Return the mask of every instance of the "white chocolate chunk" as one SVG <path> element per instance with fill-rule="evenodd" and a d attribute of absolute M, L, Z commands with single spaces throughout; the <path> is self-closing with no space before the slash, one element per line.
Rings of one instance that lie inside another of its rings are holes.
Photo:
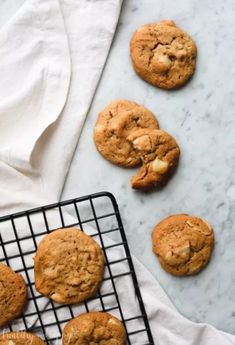
<path fill-rule="evenodd" d="M 161 54 L 156 53 L 153 57 L 152 62 L 152 66 L 155 71 L 161 73 L 163 73 L 169 70 L 172 65 L 172 62 L 167 55 Z"/>
<path fill-rule="evenodd" d="M 158 58 L 159 63 L 163 64 L 165 67 L 170 68 L 172 64 L 172 63 L 168 56 L 164 55 L 160 55 Z"/>
<path fill-rule="evenodd" d="M 160 158 L 155 158 L 154 162 L 153 160 L 151 164 L 151 165 L 154 172 L 159 173 L 165 173 L 167 171 L 168 167 L 168 162 L 158 159 Z"/>
<path fill-rule="evenodd" d="M 176 248 L 174 249 L 174 253 L 184 258 L 184 257 L 188 257 L 188 256 L 190 252 L 190 247 L 189 243 L 186 243 L 185 245 L 178 248 Z"/>
<path fill-rule="evenodd" d="M 148 135 L 143 135 L 139 137 L 134 140 L 133 143 L 134 148 L 138 150 L 151 150 L 151 142 Z"/>
<path fill-rule="evenodd" d="M 177 264 L 181 262 L 185 262 L 189 259 L 190 253 L 190 245 L 188 241 L 187 243 L 186 243 L 179 247 L 177 247 L 167 252 L 164 258 L 164 259 L 169 265 L 173 265 Z"/>
<path fill-rule="evenodd" d="M 57 302 L 60 303 L 64 301 L 64 296 L 61 294 L 57 293 L 53 293 L 51 296 L 51 300 L 52 299 Z"/>
<path fill-rule="evenodd" d="M 114 318 L 110 318 L 108 322 L 110 324 L 118 324 L 118 323 Z"/>

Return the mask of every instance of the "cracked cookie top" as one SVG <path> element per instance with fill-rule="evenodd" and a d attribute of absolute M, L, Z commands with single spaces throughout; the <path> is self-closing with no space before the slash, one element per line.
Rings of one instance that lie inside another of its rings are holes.
<path fill-rule="evenodd" d="M 142 161 L 143 165 L 135 176 L 132 177 L 131 184 L 134 189 L 148 189 L 155 186 L 161 186 L 167 183 L 173 172 L 178 162 L 180 154 L 180 149 L 175 139 L 166 132 L 162 130 L 152 129 L 141 129 L 130 134 L 127 138 L 132 144 Z"/>
<path fill-rule="evenodd" d="M 20 314 L 26 302 L 27 298 L 27 290 L 25 282 L 23 278 L 20 274 L 15 273 L 11 268 L 1 263 L 0 264 L 0 327 L 6 325 Z"/>
<path fill-rule="evenodd" d="M 137 103 L 126 100 L 118 100 L 111 102 L 99 115 L 94 130 L 94 141 L 99 152 L 108 160 L 115 164 L 127 167 L 131 167 L 140 164 L 141 160 L 134 147 L 126 138 L 133 132 L 141 128 L 146 128 L 155 129 L 159 128 L 158 122 L 152 112 Z"/>
<path fill-rule="evenodd" d="M 102 250 L 96 241 L 92 238 L 76 228 L 65 228 L 54 231 L 43 238 L 39 245 L 34 259 L 35 281 L 35 286 L 37 291 L 58 303 L 65 304 L 73 304 L 82 302 L 95 294 L 99 287 L 102 281 L 104 269 L 104 259 Z"/>
<path fill-rule="evenodd" d="M 8 333 L 5 333 L 0 336 L 0 345 L 45 345 L 45 344 L 42 340 L 42 339 L 35 335 L 27 332 L 12 332 Z"/>
<path fill-rule="evenodd" d="M 108 313 L 102 312 L 91 312 L 89 313 L 85 313 L 80 315 L 69 322 L 68 322 L 63 331 L 62 344 L 65 345 L 81 345 L 85 344 L 104 345 L 124 345 L 126 340 L 126 334 L 125 329 L 121 322 L 115 317 Z"/>
<path fill-rule="evenodd" d="M 180 87 L 188 81 L 193 74 L 195 69 L 197 49 L 195 43 L 188 34 L 176 26 L 174 22 L 169 20 L 165 20 L 157 24 L 147 24 L 137 30 L 132 37 L 130 45 L 131 57 L 134 69 L 141 78 L 153 85 L 165 89 L 171 89 Z"/>
<path fill-rule="evenodd" d="M 164 270 L 176 276 L 186 276 L 198 273 L 209 261 L 213 249 L 214 241 L 214 233 L 212 227 L 205 221 L 199 218 L 185 214 L 180 214 L 176 215 L 173 215 L 162 220 L 155 228 L 152 233 L 153 252 L 158 256 L 160 263 Z"/>

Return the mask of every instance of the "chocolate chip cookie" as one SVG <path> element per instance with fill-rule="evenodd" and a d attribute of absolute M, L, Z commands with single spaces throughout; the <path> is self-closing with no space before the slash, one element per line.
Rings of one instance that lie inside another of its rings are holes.
<path fill-rule="evenodd" d="M 126 139 L 128 135 L 141 128 L 155 129 L 159 128 L 158 122 L 152 112 L 137 103 L 126 100 L 118 100 L 111 102 L 99 115 L 94 130 L 94 140 L 98 151 L 108 160 L 114 164 L 120 165 L 126 167 L 132 167 L 140 164 L 140 159 L 136 152 L 135 148 Z"/>
<path fill-rule="evenodd" d="M 132 37 L 130 47 L 132 63 L 137 74 L 143 79 L 153 85 L 165 89 L 171 89 L 180 87 L 188 81 L 195 71 L 197 50 L 195 43 L 189 35 L 178 27 L 176 25 L 173 21 L 166 20 L 159 23 L 145 25 L 137 30 Z"/>
<path fill-rule="evenodd" d="M 180 154 L 180 150 L 176 140 L 165 131 L 153 129 L 141 129 L 130 134 L 127 138 L 132 144 L 142 161 L 143 165 L 135 176 L 132 177 L 131 184 L 134 189 L 148 189 L 157 186 L 161 186 L 167 183 L 175 168 L 178 162 Z"/>
<path fill-rule="evenodd" d="M 173 215 L 163 220 L 157 225 L 153 231 L 152 236 L 153 251 L 158 257 L 161 265 L 164 270 L 176 276 L 186 276 L 196 274 L 205 266 L 206 266 L 210 259 L 214 244 L 214 233 L 212 227 L 205 221 L 197 217 L 184 214 L 180 214 L 176 215 Z"/>
<path fill-rule="evenodd" d="M 99 344 L 106 345 L 124 345 L 126 340 L 126 333 L 124 327 L 120 321 L 115 317 L 108 313 L 102 312 L 91 312 L 89 313 L 84 313 L 70 321 L 65 327 L 63 331 L 62 344 L 67 345 Z"/>
<path fill-rule="evenodd" d="M 76 228 L 63 228 L 55 231 L 45 236 L 39 244 L 34 260 L 35 266 L 35 286 L 37 291 L 58 303 L 65 304 L 75 304 L 83 301 L 94 295 L 97 291 L 102 281 L 104 269 L 104 257 L 101 249 L 97 242 L 92 238 Z"/>
<path fill-rule="evenodd" d="M 27 288 L 25 282 L 23 278 L 20 274 L 15 273 L 11 268 L 1 263 L 0 264 L 0 327 L 8 324 L 12 320 L 19 316 L 26 302 L 27 298 Z"/>
<path fill-rule="evenodd" d="M 45 344 L 42 340 L 42 339 L 35 335 L 27 332 L 11 332 L 9 333 L 5 333 L 1 335 L 0 336 L 0 345 L 45 345 Z"/>

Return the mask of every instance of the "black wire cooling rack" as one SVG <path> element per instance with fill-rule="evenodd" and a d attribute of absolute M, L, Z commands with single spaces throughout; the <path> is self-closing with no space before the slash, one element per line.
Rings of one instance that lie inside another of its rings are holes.
<path fill-rule="evenodd" d="M 27 283 L 29 294 L 28 303 L 23 313 L 3 330 L 0 332 L 16 331 L 23 330 L 37 334 L 43 338 L 47 344 L 60 344 L 63 327 L 69 320 L 83 312 L 96 311 L 104 311 L 109 312 L 118 317 L 124 324 L 127 334 L 127 345 L 139 344 L 144 345 L 154 345 L 154 343 L 132 260 L 116 200 L 112 193 L 102 192 L 33 209 L 0 218 L 0 262 L 5 263 L 17 272 L 22 274 Z M 70 306 L 60 305 L 40 295 L 35 289 L 34 283 L 33 260 L 37 245 L 45 234 L 61 227 L 77 226 L 82 230 L 87 232 L 99 242 L 103 249 L 106 263 L 106 268 L 103 283 L 101 288 L 96 296 L 77 306 Z M 127 278 L 133 286 L 133 296 L 127 296 L 128 299 L 134 297 L 135 306 L 130 310 L 126 310 L 126 301 L 122 299 L 123 293 L 118 292 Z M 112 260 L 112 254 L 116 249 L 119 256 Z M 107 238 L 113 238 L 114 242 Z"/>

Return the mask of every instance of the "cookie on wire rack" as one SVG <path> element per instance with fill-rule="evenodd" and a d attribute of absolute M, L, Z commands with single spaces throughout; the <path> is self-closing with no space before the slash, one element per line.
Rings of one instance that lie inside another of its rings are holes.
<path fill-rule="evenodd" d="M 9 267 L 4 264 L 0 263 L 0 327 L 7 325 L 11 321 L 21 314 L 22 311 L 27 299 L 27 288 L 23 277 L 15 272 Z"/>
<path fill-rule="evenodd" d="M 104 270 L 104 259 L 103 252 L 98 243 L 92 238 L 77 228 L 64 228 L 52 232 L 43 238 L 39 245 L 34 259 L 35 285 L 38 292 L 61 304 L 74 304 L 82 302 L 91 297 L 96 293 L 102 282 Z"/>
<path fill-rule="evenodd" d="M 122 323 L 115 317 L 108 313 L 104 312 L 90 312 L 82 314 L 68 322 L 65 327 L 63 331 L 62 341 L 62 345 L 71 345 L 96 344 L 109 345 L 113 344 L 118 345 L 124 345 L 126 341 L 126 332 L 124 327 Z"/>

